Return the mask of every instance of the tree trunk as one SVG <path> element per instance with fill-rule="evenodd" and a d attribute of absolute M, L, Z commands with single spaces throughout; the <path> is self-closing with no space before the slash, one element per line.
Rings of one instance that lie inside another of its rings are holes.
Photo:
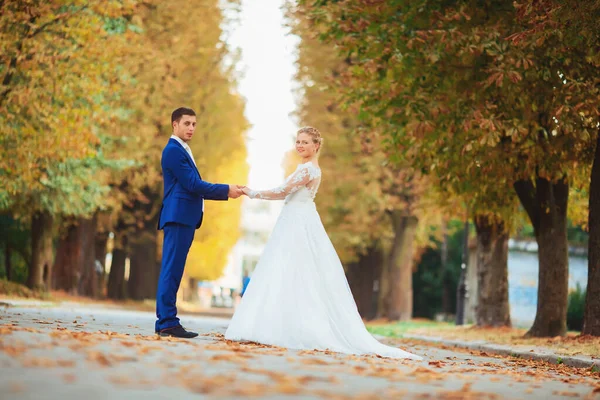
<path fill-rule="evenodd" d="M 374 287 L 375 281 L 379 278 L 383 257 L 382 250 L 377 246 L 373 246 L 368 249 L 366 254 L 359 256 L 357 262 L 350 264 L 347 269 L 347 277 L 349 285 L 361 317 L 367 320 L 375 318 L 377 310 L 374 306 Z"/>
<path fill-rule="evenodd" d="M 117 231 L 115 239 L 115 248 L 113 249 L 111 267 L 109 275 L 107 293 L 109 299 L 120 300 L 125 298 L 125 264 L 127 256 L 128 242 L 127 235 Z"/>
<path fill-rule="evenodd" d="M 9 281 L 13 280 L 12 279 L 12 261 L 11 263 L 12 250 L 10 244 L 11 243 L 7 240 L 5 244 L 5 267 L 6 279 Z"/>
<path fill-rule="evenodd" d="M 81 234 L 80 225 L 75 222 L 68 225 L 66 234 L 60 237 L 53 272 L 53 280 L 54 288 L 58 290 L 63 290 L 72 294 L 76 293 L 80 277 L 80 268 L 83 258 L 81 242 Z"/>
<path fill-rule="evenodd" d="M 148 231 L 143 233 L 141 238 L 137 239 L 131 246 L 130 265 L 130 275 L 128 283 L 128 291 L 129 297 L 136 300 L 151 299 L 156 297 L 156 293 L 158 280 L 158 275 L 156 259 L 157 255 L 156 236 L 156 229 L 150 236 Z"/>
<path fill-rule="evenodd" d="M 441 247 L 441 258 L 440 271 L 442 279 L 442 311 L 445 316 L 452 314 L 451 305 L 451 294 L 453 291 L 451 287 L 450 276 L 450 272 L 448 268 L 448 239 L 447 226 L 445 221 L 442 226 L 443 232 L 443 237 Z"/>
<path fill-rule="evenodd" d="M 479 276 L 478 271 L 478 260 L 479 258 L 478 253 L 477 238 L 475 234 L 474 240 L 469 240 L 467 271 L 467 291 L 468 297 L 465 312 L 465 321 L 470 324 L 476 323 L 476 314 L 478 299 L 479 284 L 478 283 Z"/>
<path fill-rule="evenodd" d="M 130 243 L 131 248 L 130 263 L 130 276 L 128 284 L 128 292 L 130 297 L 137 300 L 148 299 L 152 299 L 156 297 L 156 293 L 160 269 L 160 265 L 158 262 L 158 236 L 156 228 L 159 216 L 158 212 L 152 211 L 151 204 L 138 204 L 139 208 L 146 210 L 145 218 L 141 220 L 143 225 L 137 227 L 135 237 Z M 150 197 L 152 193 L 148 192 Z"/>
<path fill-rule="evenodd" d="M 505 229 L 503 222 L 498 222 L 484 215 L 477 215 L 474 220 L 477 233 L 477 244 L 478 298 L 476 312 L 476 322 L 478 326 L 511 326 L 508 292 L 508 233 Z"/>
<path fill-rule="evenodd" d="M 97 284 L 98 275 L 96 267 L 95 246 L 96 220 L 95 216 L 90 219 L 80 219 L 81 242 L 82 248 L 82 262 L 80 265 L 80 273 L 81 279 L 79 283 L 79 294 L 82 295 L 94 298 L 98 298 L 98 282 Z"/>
<path fill-rule="evenodd" d="M 106 297 L 106 287 L 107 283 L 106 274 L 106 269 L 105 267 L 106 263 L 107 247 L 109 236 L 109 232 L 102 231 L 96 231 L 95 238 L 95 243 L 94 245 L 96 258 L 100 264 L 101 270 L 98 277 L 98 292 L 100 297 Z"/>
<path fill-rule="evenodd" d="M 566 179 L 553 184 L 544 178 L 537 177 L 535 187 L 532 181 L 519 181 L 514 184 L 515 190 L 533 225 L 538 246 L 539 266 L 539 276 L 536 317 L 533 324 L 526 336 L 543 337 L 552 337 L 565 335 L 567 330 L 566 323 L 568 297 L 568 253 L 567 230 L 567 212 L 569 185 Z"/>
<path fill-rule="evenodd" d="M 377 309 L 376 318 L 388 318 L 388 314 L 390 305 L 390 293 L 391 289 L 390 282 L 390 272 L 389 253 L 384 255 L 384 260 L 381 265 L 378 289 Z"/>
<path fill-rule="evenodd" d="M 186 301 L 190 302 L 195 303 L 199 302 L 198 283 L 198 280 L 195 278 L 191 278 L 190 276 L 189 281 L 189 290 L 188 295 Z"/>
<path fill-rule="evenodd" d="M 54 220 L 52 215 L 46 212 L 37 213 L 32 216 L 31 228 L 32 240 L 32 257 L 28 277 L 26 282 L 28 287 L 34 289 L 44 289 L 49 290 L 51 285 L 50 282 L 51 270 L 53 262 L 53 224 Z"/>
<path fill-rule="evenodd" d="M 588 223 L 589 229 L 588 256 L 588 276 L 586 294 L 586 300 L 582 333 L 587 335 L 600 336 L 600 131 L 597 140 L 592 170 L 589 193 L 589 219 Z"/>
<path fill-rule="evenodd" d="M 390 254 L 389 265 L 389 273 L 390 297 L 388 313 L 387 317 L 391 320 L 408 320 L 412 319 L 413 300 L 412 277 L 413 270 L 414 242 L 418 221 L 417 217 L 410 215 L 402 215 L 399 211 L 395 211 L 392 215 L 395 236 Z"/>

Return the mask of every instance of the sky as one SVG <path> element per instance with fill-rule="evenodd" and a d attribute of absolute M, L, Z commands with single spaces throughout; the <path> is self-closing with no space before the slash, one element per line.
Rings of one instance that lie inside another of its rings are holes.
<path fill-rule="evenodd" d="M 236 21 L 226 27 L 228 47 L 241 49 L 241 59 L 238 64 L 238 68 L 243 73 L 237 89 L 246 100 L 246 117 L 252 126 L 248 132 L 248 161 L 250 168 L 248 186 L 254 189 L 265 189 L 277 186 L 283 181 L 283 170 L 281 166 L 284 154 L 288 150 L 292 148 L 297 125 L 294 118 L 290 114 L 296 107 L 294 96 L 295 50 L 299 39 L 295 36 L 287 34 L 282 7 L 284 0 L 241 0 L 241 12 Z"/>

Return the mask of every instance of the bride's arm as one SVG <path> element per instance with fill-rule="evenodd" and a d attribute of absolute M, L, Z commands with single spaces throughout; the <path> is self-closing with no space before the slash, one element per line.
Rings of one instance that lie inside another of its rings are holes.
<path fill-rule="evenodd" d="M 302 168 L 289 177 L 283 184 L 273 189 L 260 191 L 248 189 L 246 193 L 250 198 L 255 198 L 267 200 L 278 200 L 285 199 L 288 195 L 297 191 L 308 184 L 313 179 L 307 168 Z"/>

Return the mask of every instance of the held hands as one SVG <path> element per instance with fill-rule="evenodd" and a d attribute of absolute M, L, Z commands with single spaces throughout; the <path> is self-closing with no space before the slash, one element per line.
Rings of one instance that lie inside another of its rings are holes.
<path fill-rule="evenodd" d="M 250 197 L 250 191 L 251 191 L 248 187 L 244 186 L 242 188 L 243 195 L 244 193 L 245 195 Z"/>
<path fill-rule="evenodd" d="M 247 188 L 246 187 L 241 185 L 229 185 L 229 190 L 228 194 L 229 198 L 237 199 L 238 198 L 242 195 L 244 194 L 243 189 Z"/>

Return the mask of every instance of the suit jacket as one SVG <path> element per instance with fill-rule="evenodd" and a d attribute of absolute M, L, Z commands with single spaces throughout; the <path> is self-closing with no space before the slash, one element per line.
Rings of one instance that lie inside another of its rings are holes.
<path fill-rule="evenodd" d="M 158 230 L 163 229 L 166 223 L 176 223 L 194 227 L 198 229 L 201 225 L 203 217 L 203 205 L 204 199 L 213 200 L 228 200 L 229 186 L 224 184 L 214 184 L 203 181 L 200 174 L 190 156 L 183 146 L 174 139 L 170 139 L 162 153 L 161 162 L 164 186 L 164 195 L 158 223 Z"/>

